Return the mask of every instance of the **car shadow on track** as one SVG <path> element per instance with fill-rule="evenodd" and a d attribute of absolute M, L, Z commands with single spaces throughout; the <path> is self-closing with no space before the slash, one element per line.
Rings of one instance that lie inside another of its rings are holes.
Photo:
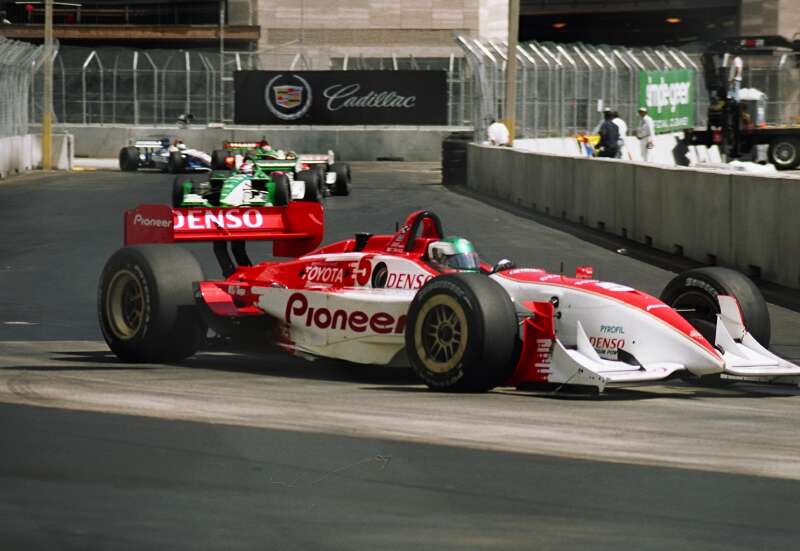
<path fill-rule="evenodd" d="M 409 385 L 421 385 L 420 381 L 410 368 L 367 365 L 329 359 L 306 360 L 279 352 L 222 352 L 217 350 L 201 352 L 190 358 L 174 364 L 164 364 L 128 363 L 120 361 L 111 351 L 52 351 L 50 359 L 53 364 L 4 367 L 0 369 L 24 371 L 45 371 L 152 370 L 182 368 L 189 369 L 206 369 L 219 372 L 253 374 L 287 378 L 383 385 L 393 388 L 405 388 Z"/>
<path fill-rule="evenodd" d="M 425 393 L 436 392 L 427 388 L 410 368 L 367 365 L 331 359 L 317 359 L 312 361 L 278 352 L 233 352 L 214 350 L 202 352 L 177 364 L 135 364 L 120 362 L 111 351 L 79 351 L 53 351 L 50 360 L 55 364 L 6 367 L 0 369 L 38 372 L 120 370 L 152 370 L 182 368 L 189 369 L 205 369 L 218 372 L 252 374 L 275 377 L 361 384 L 360 390 L 409 393 Z M 703 386 L 699 382 L 678 381 L 644 387 L 610 388 L 599 394 L 593 389 L 554 385 L 547 388 L 524 388 L 498 387 L 488 394 L 573 401 L 632 401 L 668 398 L 690 400 L 713 398 L 722 399 L 788 397 L 800 397 L 800 390 L 795 386 L 732 382 Z"/>

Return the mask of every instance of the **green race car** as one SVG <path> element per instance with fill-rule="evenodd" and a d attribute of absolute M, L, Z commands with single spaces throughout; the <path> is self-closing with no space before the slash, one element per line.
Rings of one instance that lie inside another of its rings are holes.
<path fill-rule="evenodd" d="M 212 169 L 236 169 L 246 159 L 250 159 L 266 172 L 279 171 L 286 173 L 290 180 L 301 180 L 317 188 L 318 195 L 349 195 L 351 188 L 351 169 L 347 163 L 335 162 L 335 154 L 331 151 L 325 154 L 296 154 L 292 151 L 285 151 L 273 148 L 265 139 L 255 142 L 225 142 L 222 149 L 213 151 L 211 158 Z"/>
<path fill-rule="evenodd" d="M 202 176 L 190 175 L 176 177 L 173 183 L 172 196 L 172 206 L 176 208 L 181 207 L 229 207 L 252 206 L 285 206 L 293 199 L 312 201 L 319 201 L 317 189 L 300 180 L 296 181 L 291 180 L 286 173 L 279 171 L 268 171 L 261 168 L 253 161 L 248 160 L 235 171 L 215 171 L 207 181 L 202 181 Z"/>

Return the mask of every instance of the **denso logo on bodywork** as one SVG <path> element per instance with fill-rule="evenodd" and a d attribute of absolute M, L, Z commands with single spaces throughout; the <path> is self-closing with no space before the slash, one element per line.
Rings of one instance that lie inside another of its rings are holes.
<path fill-rule="evenodd" d="M 175 218 L 174 229 L 203 230 L 228 229 L 241 229 L 245 228 L 260 229 L 264 223 L 264 217 L 262 213 L 255 209 L 240 210 L 235 208 L 226 210 L 190 210 L 185 214 L 178 210 L 173 211 Z"/>
<path fill-rule="evenodd" d="M 434 277 L 430 274 L 393 273 L 389 273 L 385 285 L 386 288 L 406 289 L 419 289 L 428 281 Z"/>
<path fill-rule="evenodd" d="M 310 307 L 308 298 L 301 293 L 293 293 L 288 299 L 285 311 L 285 321 L 290 324 L 303 324 L 307 327 L 313 327 L 318 329 L 343 331 L 348 330 L 356 333 L 401 334 L 405 330 L 406 315 L 397 317 L 385 312 L 376 312 L 370 315 L 360 310 L 348 310 L 341 308 L 332 310 L 324 307 Z"/>

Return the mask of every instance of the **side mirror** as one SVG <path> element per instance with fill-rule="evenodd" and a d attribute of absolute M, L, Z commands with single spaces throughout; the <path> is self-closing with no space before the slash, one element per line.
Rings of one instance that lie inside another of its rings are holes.
<path fill-rule="evenodd" d="M 507 270 L 515 268 L 516 266 L 514 262 L 508 259 L 500 259 L 493 267 L 491 273 L 496 273 Z"/>

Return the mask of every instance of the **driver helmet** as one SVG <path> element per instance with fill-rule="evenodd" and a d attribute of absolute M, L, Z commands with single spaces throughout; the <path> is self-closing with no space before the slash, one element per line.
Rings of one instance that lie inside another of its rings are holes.
<path fill-rule="evenodd" d="M 178 150 L 180 150 L 182 151 L 187 149 L 187 147 L 183 142 L 179 142 L 177 145 Z"/>
<path fill-rule="evenodd" d="M 252 175 L 254 171 L 255 163 L 249 158 L 244 160 L 240 167 L 240 171 L 245 174 Z"/>
<path fill-rule="evenodd" d="M 480 267 L 480 260 L 473 244 L 468 240 L 464 238 L 455 236 L 451 236 L 444 239 L 432 242 L 428 246 L 428 257 L 432 263 L 446 268 L 464 271 L 478 271 Z"/>

